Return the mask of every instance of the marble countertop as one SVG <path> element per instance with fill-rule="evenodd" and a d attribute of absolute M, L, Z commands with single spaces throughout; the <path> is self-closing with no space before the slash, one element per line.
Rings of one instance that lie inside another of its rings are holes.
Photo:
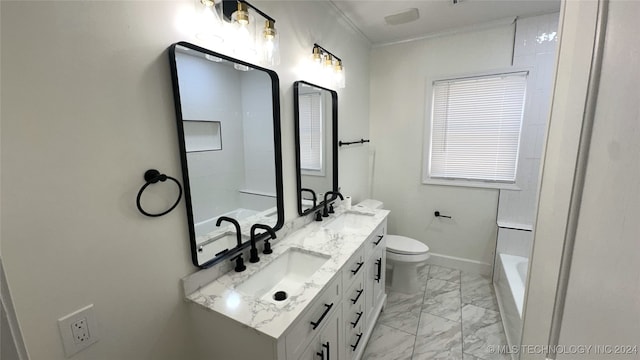
<path fill-rule="evenodd" d="M 246 270 L 239 273 L 232 271 L 207 284 L 197 284 L 197 290 L 187 295 L 187 299 L 202 306 L 207 310 L 216 312 L 254 329 L 275 339 L 280 338 L 295 320 L 323 289 L 375 229 L 389 214 L 389 210 L 372 210 L 355 206 L 350 211 L 370 212 L 371 216 L 362 216 L 357 228 L 349 228 L 338 232 L 324 227 L 347 210 L 341 207 L 336 209 L 336 213 L 320 222 L 313 222 L 292 233 L 273 246 L 273 253 L 268 255 L 260 253 L 260 262 L 253 264 L 245 260 Z M 301 289 L 282 302 L 269 301 L 255 298 L 237 291 L 236 287 L 264 268 L 273 260 L 291 248 L 295 248 L 331 256 L 304 284 Z M 185 283 L 199 278 L 196 273 L 184 279 Z"/>

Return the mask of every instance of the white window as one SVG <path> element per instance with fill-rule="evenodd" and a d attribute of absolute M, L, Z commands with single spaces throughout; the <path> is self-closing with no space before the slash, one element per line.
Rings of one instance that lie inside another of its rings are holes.
<path fill-rule="evenodd" d="M 323 140 L 324 132 L 321 95 L 320 93 L 299 94 L 299 115 L 300 149 L 300 163 L 301 169 L 312 175 L 320 175 L 324 173 L 323 164 Z"/>
<path fill-rule="evenodd" d="M 427 162 L 423 176 L 424 183 L 458 184 L 474 186 L 492 185 L 497 188 L 501 184 L 515 184 L 521 131 L 523 118 L 528 71 L 514 72 L 434 81 L 431 114 L 430 135 Z"/>

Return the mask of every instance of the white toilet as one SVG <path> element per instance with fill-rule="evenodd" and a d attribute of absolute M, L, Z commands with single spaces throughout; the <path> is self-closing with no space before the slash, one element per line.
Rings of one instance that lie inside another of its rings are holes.
<path fill-rule="evenodd" d="M 386 234 L 386 246 L 387 264 L 391 265 L 392 270 L 391 285 L 391 290 L 406 293 L 412 293 L 420 289 L 418 278 L 417 268 L 425 262 L 430 256 L 428 246 L 417 240 L 403 236 Z M 371 209 L 383 209 L 383 203 L 377 200 L 368 199 L 356 205 Z"/>

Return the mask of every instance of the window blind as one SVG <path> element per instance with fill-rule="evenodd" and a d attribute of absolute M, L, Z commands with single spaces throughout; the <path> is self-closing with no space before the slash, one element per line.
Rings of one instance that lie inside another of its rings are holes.
<path fill-rule="evenodd" d="M 322 171 L 323 161 L 322 154 L 323 136 L 321 96 L 319 93 L 299 94 L 299 121 L 300 143 L 300 153 L 301 169 L 307 170 L 318 171 Z"/>
<path fill-rule="evenodd" d="M 513 73 L 458 79 L 439 81 L 434 82 L 433 88 L 430 159 L 429 174 L 430 178 L 453 179 L 461 179 L 511 183 L 515 182 L 526 89 L 527 72 Z"/>

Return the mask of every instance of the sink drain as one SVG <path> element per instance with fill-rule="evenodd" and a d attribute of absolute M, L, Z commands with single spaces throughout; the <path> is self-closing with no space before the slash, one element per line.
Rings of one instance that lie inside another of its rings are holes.
<path fill-rule="evenodd" d="M 288 294 L 284 291 L 278 291 L 273 295 L 273 299 L 277 301 L 282 301 L 286 299 L 287 299 Z"/>

